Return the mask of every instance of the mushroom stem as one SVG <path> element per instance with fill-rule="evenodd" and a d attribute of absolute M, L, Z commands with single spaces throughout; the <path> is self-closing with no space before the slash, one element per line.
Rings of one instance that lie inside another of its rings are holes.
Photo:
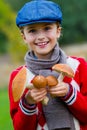
<path fill-rule="evenodd" d="M 58 78 L 58 81 L 59 83 L 63 81 L 64 76 L 62 72 L 61 72 Z"/>
<path fill-rule="evenodd" d="M 46 95 L 45 97 L 42 101 L 43 106 L 44 105 L 47 105 L 49 100 L 49 99 Z"/>

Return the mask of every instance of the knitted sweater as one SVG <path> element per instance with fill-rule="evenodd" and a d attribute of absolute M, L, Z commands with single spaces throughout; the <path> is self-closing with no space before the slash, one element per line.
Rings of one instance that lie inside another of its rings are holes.
<path fill-rule="evenodd" d="M 64 78 L 64 82 L 66 82 L 70 84 L 70 90 L 66 97 L 60 99 L 67 105 L 67 106 L 70 111 L 78 122 L 78 126 L 76 127 L 80 127 L 76 130 L 87 130 L 87 64 L 83 58 L 72 57 L 68 57 L 67 60 L 67 64 L 71 66 L 71 67 L 74 71 L 75 75 L 73 79 L 66 77 Z M 18 73 L 23 66 L 22 66 L 18 68 L 11 73 L 9 84 L 9 93 L 10 109 L 10 113 L 13 123 L 14 130 L 48 130 L 48 129 L 44 115 L 42 108 L 42 104 L 41 103 L 35 104 L 37 105 L 30 106 L 25 104 L 23 96 L 22 97 L 18 102 L 14 102 L 12 94 L 12 82 L 17 73 Z M 27 89 L 26 89 L 23 95 L 27 92 Z"/>

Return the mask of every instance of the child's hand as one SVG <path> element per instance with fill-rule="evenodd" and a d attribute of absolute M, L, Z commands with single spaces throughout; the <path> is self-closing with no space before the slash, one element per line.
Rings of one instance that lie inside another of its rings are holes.
<path fill-rule="evenodd" d="M 25 96 L 25 98 L 28 104 L 35 104 L 43 100 L 45 97 L 47 93 L 47 92 L 46 88 L 42 88 L 38 89 L 37 88 L 33 88 L 27 92 Z"/>
<path fill-rule="evenodd" d="M 69 90 L 69 85 L 67 83 L 61 82 L 59 83 L 55 86 L 54 87 L 50 87 L 49 86 L 48 91 L 51 95 L 61 97 L 66 96 Z"/>

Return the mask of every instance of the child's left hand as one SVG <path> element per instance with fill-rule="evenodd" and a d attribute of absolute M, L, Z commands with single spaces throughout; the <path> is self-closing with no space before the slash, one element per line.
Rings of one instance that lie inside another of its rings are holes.
<path fill-rule="evenodd" d="M 62 82 L 58 83 L 56 86 L 50 87 L 48 88 L 48 92 L 55 97 L 55 96 L 59 97 L 63 97 L 66 96 L 69 91 L 69 84 L 68 84 L 64 82 Z"/>

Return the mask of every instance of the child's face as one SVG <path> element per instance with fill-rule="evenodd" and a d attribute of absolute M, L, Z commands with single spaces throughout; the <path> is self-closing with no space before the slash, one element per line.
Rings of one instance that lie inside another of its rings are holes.
<path fill-rule="evenodd" d="M 58 28 L 56 23 L 38 23 L 36 24 L 29 25 L 24 27 L 24 31 L 23 36 L 25 42 L 29 45 L 30 49 L 34 51 L 35 55 L 39 58 L 46 58 L 50 56 L 52 51 L 54 47 L 57 42 L 57 40 L 60 36 L 60 30 L 61 30 L 59 26 Z"/>

